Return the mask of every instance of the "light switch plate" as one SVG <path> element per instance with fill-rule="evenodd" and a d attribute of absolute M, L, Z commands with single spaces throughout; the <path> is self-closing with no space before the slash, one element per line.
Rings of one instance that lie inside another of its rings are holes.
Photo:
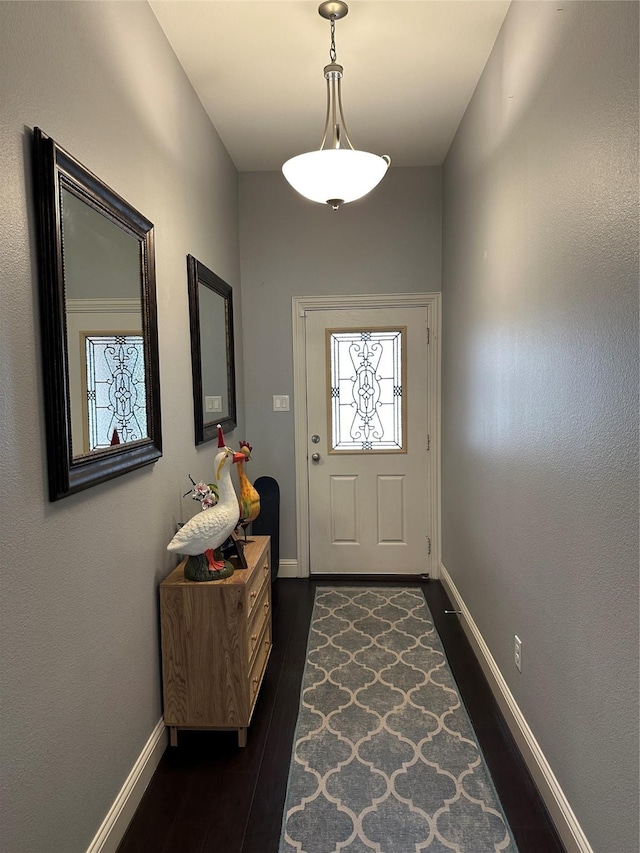
<path fill-rule="evenodd" d="M 210 412 L 222 412 L 222 396 L 205 396 L 205 411 Z"/>
<path fill-rule="evenodd" d="M 273 411 L 280 412 L 286 412 L 290 411 L 289 395 L 273 395 Z"/>

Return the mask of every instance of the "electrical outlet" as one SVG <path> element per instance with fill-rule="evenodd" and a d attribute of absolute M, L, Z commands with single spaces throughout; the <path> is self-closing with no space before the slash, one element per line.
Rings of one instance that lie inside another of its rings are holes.
<path fill-rule="evenodd" d="M 514 662 L 519 672 L 522 672 L 522 642 L 518 635 L 514 635 Z"/>

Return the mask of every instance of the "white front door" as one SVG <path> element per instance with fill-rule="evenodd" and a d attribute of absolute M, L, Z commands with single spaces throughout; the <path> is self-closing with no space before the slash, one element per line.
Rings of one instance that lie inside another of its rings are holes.
<path fill-rule="evenodd" d="M 307 312 L 305 324 L 306 402 L 310 572 L 344 574 L 420 574 L 431 571 L 431 538 L 433 458 L 430 448 L 429 422 L 433 423 L 429 390 L 429 306 L 318 310 Z"/>

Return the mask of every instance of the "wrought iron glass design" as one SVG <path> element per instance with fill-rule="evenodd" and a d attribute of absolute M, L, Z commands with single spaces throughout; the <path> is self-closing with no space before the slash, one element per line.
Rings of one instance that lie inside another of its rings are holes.
<path fill-rule="evenodd" d="M 85 338 L 87 421 L 88 438 L 87 445 L 88 452 L 118 444 L 136 441 L 147 436 L 147 409 L 144 362 L 144 343 L 142 335 L 130 334 L 115 334 L 107 335 L 87 334 Z"/>
<path fill-rule="evenodd" d="M 328 332 L 332 451 L 403 451 L 403 371 L 402 366 L 404 329 L 345 330 Z"/>

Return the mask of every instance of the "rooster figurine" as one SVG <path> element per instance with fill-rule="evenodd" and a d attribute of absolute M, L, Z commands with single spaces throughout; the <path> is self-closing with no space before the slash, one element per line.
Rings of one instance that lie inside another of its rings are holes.
<path fill-rule="evenodd" d="M 242 458 L 238 463 L 238 472 L 240 484 L 239 509 L 239 526 L 242 526 L 245 532 L 245 540 L 247 526 L 256 519 L 260 511 L 260 495 L 247 477 L 244 470 L 244 463 L 250 460 L 252 450 L 252 446 L 247 441 L 240 441 L 240 453 Z"/>
<path fill-rule="evenodd" d="M 231 479 L 231 464 L 244 462 L 245 456 L 225 446 L 222 429 L 219 425 L 218 430 L 219 440 L 218 445 L 219 451 L 215 458 L 215 470 L 219 498 L 216 504 L 198 513 L 180 528 L 166 548 L 169 550 L 190 556 L 185 566 L 185 577 L 189 580 L 215 580 L 232 575 L 233 567 L 214 553 L 231 535 L 236 527 L 239 517 L 239 509 L 238 500 Z"/>

